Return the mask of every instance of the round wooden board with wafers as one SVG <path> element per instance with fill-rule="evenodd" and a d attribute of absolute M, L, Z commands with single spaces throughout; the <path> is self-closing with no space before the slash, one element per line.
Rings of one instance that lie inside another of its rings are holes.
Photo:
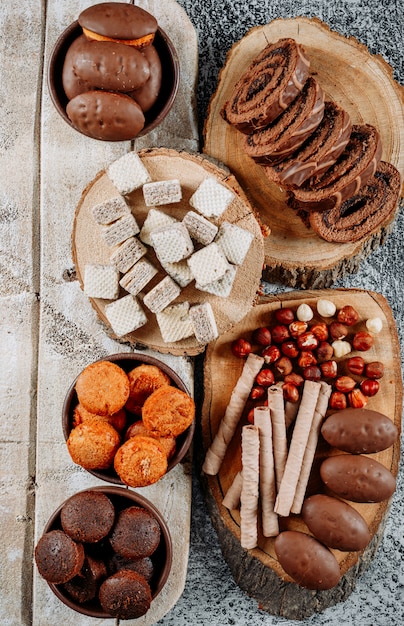
<path fill-rule="evenodd" d="M 403 87 L 394 81 L 391 67 L 379 56 L 370 54 L 368 49 L 353 38 L 345 38 L 317 19 L 299 17 L 292 19 L 278 19 L 268 24 L 254 28 L 232 47 L 220 74 L 217 89 L 211 100 L 204 131 L 204 151 L 227 165 L 241 184 L 251 202 L 256 208 L 263 223 L 271 228 L 271 237 L 265 243 L 265 278 L 272 282 L 282 282 L 291 287 L 318 288 L 330 287 L 340 277 L 358 270 L 362 259 L 383 242 L 393 226 L 395 213 L 389 215 L 376 231 L 355 243 L 338 244 L 326 242 L 304 225 L 298 214 L 286 204 L 286 193 L 278 186 L 268 181 L 262 168 L 242 151 L 239 132 L 222 118 L 221 110 L 230 97 L 235 84 L 257 54 L 269 43 L 284 38 L 292 38 L 304 46 L 309 59 L 311 72 L 321 85 L 327 100 L 333 100 L 348 112 L 354 124 L 371 124 L 377 128 L 381 136 L 383 148 L 382 159 L 393 164 L 404 178 L 404 96 Z"/>
<path fill-rule="evenodd" d="M 293 619 L 302 619 L 346 599 L 353 589 L 357 579 L 373 559 L 382 536 L 389 509 L 389 501 L 374 503 L 349 503 L 361 514 L 369 528 L 372 539 L 363 552 L 346 552 L 332 550 L 339 564 L 342 577 L 338 585 L 327 591 L 314 591 L 305 589 L 294 583 L 281 567 L 274 550 L 274 538 L 264 538 L 258 520 L 258 547 L 248 551 L 242 548 L 240 542 L 240 509 L 228 510 L 223 504 L 223 499 L 241 466 L 241 427 L 247 423 L 247 415 L 252 405 L 250 400 L 245 407 L 239 423 L 216 475 L 202 475 L 208 508 L 218 535 L 224 557 L 228 563 L 237 584 L 258 601 L 261 607 L 270 613 Z M 288 293 L 260 301 L 236 328 L 222 336 L 208 347 L 204 365 L 204 399 L 202 413 L 202 434 L 203 448 L 199 451 L 201 464 L 216 433 L 244 364 L 244 360 L 233 356 L 231 349 L 231 342 L 241 337 L 250 340 L 254 329 L 274 324 L 273 312 L 277 309 L 289 307 L 295 310 L 303 302 L 309 304 L 315 313 L 314 321 L 326 321 L 316 313 L 316 303 L 319 298 L 325 298 L 334 302 L 338 310 L 349 303 L 359 312 L 359 322 L 355 327 L 355 332 L 364 329 L 367 318 L 379 317 L 382 322 L 382 331 L 374 337 L 374 344 L 368 352 L 353 352 L 348 356 L 361 355 L 367 363 L 378 360 L 384 363 L 385 373 L 381 379 L 379 392 L 368 400 L 366 407 L 390 417 L 400 433 L 402 408 L 402 383 L 397 332 L 391 311 L 384 297 L 377 293 L 358 290 L 340 289 Z M 319 474 L 320 462 L 332 454 L 342 454 L 319 438 L 306 495 L 324 491 Z M 370 455 L 396 476 L 400 457 L 400 436 L 394 444 L 383 451 Z M 309 533 L 300 514 L 279 518 L 279 530 L 297 530 Z M 334 412 L 328 408 L 326 416 Z M 260 353 L 256 345 L 253 352 Z"/>
<path fill-rule="evenodd" d="M 235 280 L 230 294 L 226 299 L 196 289 L 194 281 L 182 290 L 175 302 L 189 301 L 190 305 L 207 301 L 211 303 L 219 335 L 228 331 L 243 318 L 255 303 L 260 283 L 264 257 L 263 235 L 253 210 L 242 189 L 232 174 L 205 156 L 161 148 L 140 150 L 139 155 L 153 181 L 179 179 L 182 190 L 182 200 L 178 203 L 157 207 L 180 221 L 188 210 L 193 210 L 188 201 L 203 180 L 209 176 L 214 178 L 234 192 L 234 199 L 222 215 L 218 223 L 228 221 L 252 233 L 254 237 L 243 263 L 237 270 Z M 92 207 L 119 194 L 104 170 L 85 188 L 76 210 L 72 236 L 72 250 L 78 279 L 82 288 L 86 264 L 110 264 L 111 250 L 102 239 L 100 227 L 93 219 Z M 105 315 L 105 307 L 109 301 L 96 298 L 89 299 L 111 336 L 139 347 L 146 346 L 161 352 L 177 355 L 195 355 L 203 351 L 205 346 L 199 344 L 194 336 L 172 343 L 167 343 L 163 340 L 155 316 L 147 311 L 148 320 L 145 325 L 121 338 L 115 337 Z M 149 209 L 144 202 L 141 187 L 125 198 L 141 229 Z M 145 290 L 157 284 L 165 275 L 154 254 L 153 248 L 149 247 L 146 257 L 160 269 Z"/>

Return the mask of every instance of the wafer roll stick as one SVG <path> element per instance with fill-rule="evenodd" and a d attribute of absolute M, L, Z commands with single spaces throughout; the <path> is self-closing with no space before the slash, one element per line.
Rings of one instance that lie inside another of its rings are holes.
<path fill-rule="evenodd" d="M 225 496 L 223 500 L 223 504 L 227 509 L 232 510 L 236 509 L 240 505 L 240 501 L 242 486 L 242 473 L 240 470 L 235 476 L 232 483 L 227 491 Z"/>
<path fill-rule="evenodd" d="M 264 362 L 264 358 L 251 352 L 247 358 L 240 376 L 233 390 L 227 407 L 216 434 L 210 446 L 207 451 L 202 469 L 205 474 L 212 475 L 217 475 L 229 444 L 233 436 L 254 382 L 256 376 L 260 370 Z"/>
<path fill-rule="evenodd" d="M 321 386 L 314 414 L 313 421 L 303 459 L 302 467 L 297 485 L 292 507 L 291 512 L 297 514 L 301 512 L 307 486 L 309 479 L 315 453 L 321 428 L 328 406 L 328 404 L 332 389 L 330 385 L 324 382 L 320 382 Z"/>
<path fill-rule="evenodd" d="M 300 474 L 304 455 L 312 424 L 321 385 L 317 382 L 306 380 L 304 384 L 302 398 L 296 420 L 284 472 L 275 505 L 275 511 L 278 515 L 285 516 L 289 516 L 294 499 L 296 490 Z"/>
<path fill-rule="evenodd" d="M 285 419 L 284 401 L 282 387 L 281 383 L 269 387 L 267 395 L 272 425 L 273 451 L 275 467 L 276 485 L 277 491 L 279 491 L 288 453 L 287 448 L 287 443 Z"/>
<path fill-rule="evenodd" d="M 256 547 L 258 539 L 258 526 L 257 528 L 258 514 L 259 482 L 259 452 L 260 448 L 259 431 L 258 427 L 254 425 L 245 425 L 242 430 L 242 488 L 240 502 L 240 516 L 241 546 L 246 549 L 251 549 Z"/>
<path fill-rule="evenodd" d="M 254 410 L 254 424 L 259 428 L 260 447 L 259 468 L 260 492 L 262 515 L 262 528 L 264 537 L 271 537 L 279 534 L 279 528 L 278 517 L 274 510 L 276 495 L 274 462 L 272 438 L 272 427 L 270 415 L 270 410 L 266 407 L 256 407 Z"/>
<path fill-rule="evenodd" d="M 294 402 L 286 401 L 285 404 L 285 421 L 286 429 L 288 429 L 292 424 L 294 422 L 298 412 L 299 406 L 299 402 Z"/>

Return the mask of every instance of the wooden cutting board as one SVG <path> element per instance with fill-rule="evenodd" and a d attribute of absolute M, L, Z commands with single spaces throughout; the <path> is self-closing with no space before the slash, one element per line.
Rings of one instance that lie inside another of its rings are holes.
<path fill-rule="evenodd" d="M 329 591 L 310 591 L 299 586 L 284 572 L 275 555 L 273 538 L 268 539 L 259 534 L 258 547 L 248 551 L 240 546 L 240 519 L 239 510 L 228 511 L 222 504 L 223 498 L 241 466 L 241 427 L 247 423 L 248 403 L 225 456 L 219 472 L 216 476 L 202 476 L 208 508 L 219 538 L 223 554 L 238 585 L 258 601 L 261 607 L 270 613 L 293 619 L 301 619 L 346 599 L 353 589 L 357 579 L 373 559 L 382 535 L 389 508 L 389 501 L 372 504 L 350 503 L 364 518 L 370 529 L 372 540 L 363 553 L 333 551 L 339 563 L 342 576 L 340 583 Z M 259 303 L 235 329 L 222 336 L 208 348 L 204 365 L 205 391 L 202 413 L 202 441 L 201 462 L 212 441 L 245 361 L 233 356 L 230 343 L 238 337 L 251 338 L 252 330 L 270 323 L 272 312 L 281 307 L 296 307 L 304 301 L 316 311 L 315 304 L 318 298 L 323 297 L 333 301 L 338 309 L 347 304 L 353 304 L 363 321 L 373 317 L 381 317 L 383 328 L 369 351 L 361 353 L 367 363 L 378 359 L 384 363 L 385 373 L 381 380 L 379 394 L 369 399 L 367 407 L 385 414 L 401 429 L 402 385 L 397 330 L 389 307 L 383 296 L 373 292 L 341 289 L 286 293 Z M 393 446 L 372 456 L 397 476 L 400 451 L 399 437 Z M 322 488 L 318 470 L 319 462 L 332 452 L 324 441 L 320 439 L 308 489 L 316 494 Z M 281 529 L 308 531 L 300 515 L 293 515 L 286 518 L 280 518 Z M 363 329 L 364 322 L 355 326 L 355 331 Z"/>
<path fill-rule="evenodd" d="M 390 216 L 376 233 L 355 243 L 335 244 L 326 242 L 305 226 L 295 212 L 286 205 L 284 191 L 266 179 L 262 168 L 242 152 L 240 145 L 240 133 L 223 120 L 220 111 L 230 96 L 235 83 L 256 55 L 269 43 L 285 37 L 291 37 L 304 46 L 311 63 L 311 71 L 324 90 L 328 100 L 333 99 L 350 114 L 353 123 L 370 123 L 380 131 L 383 147 L 382 158 L 396 166 L 404 179 L 404 88 L 393 80 L 392 69 L 381 57 L 370 54 L 367 48 L 353 38 L 345 38 L 315 18 L 298 17 L 293 19 L 278 19 L 268 24 L 254 28 L 230 50 L 220 75 L 217 90 L 212 98 L 204 130 L 204 151 L 226 164 L 235 175 L 258 212 L 262 221 L 271 228 L 271 236 L 266 240 L 264 277 L 271 282 L 282 282 L 292 287 L 317 288 L 329 287 L 340 277 L 358 270 L 361 260 L 384 241 L 393 226 L 394 216 Z"/>

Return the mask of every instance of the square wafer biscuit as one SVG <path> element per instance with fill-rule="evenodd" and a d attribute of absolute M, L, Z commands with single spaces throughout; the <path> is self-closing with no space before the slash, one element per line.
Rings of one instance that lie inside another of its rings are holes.
<path fill-rule="evenodd" d="M 188 211 L 182 221 L 188 230 L 190 237 L 203 245 L 207 245 L 213 241 L 218 231 L 218 227 L 203 216 L 193 211 Z"/>
<path fill-rule="evenodd" d="M 132 214 L 123 216 L 108 226 L 102 227 L 101 235 L 105 242 L 110 248 L 118 245 L 127 239 L 138 234 L 139 232 L 139 228 L 135 218 Z"/>
<path fill-rule="evenodd" d="M 113 300 L 117 298 L 119 293 L 119 273 L 116 268 L 111 265 L 91 264 L 86 264 L 84 272 L 84 293 L 90 298 L 99 298 Z"/>
<path fill-rule="evenodd" d="M 110 259 L 112 263 L 120 272 L 125 273 L 139 260 L 147 253 L 147 248 L 135 237 L 130 237 L 117 247 L 115 251 L 111 254 Z"/>
<path fill-rule="evenodd" d="M 203 345 L 212 341 L 218 337 L 218 331 L 214 314 L 211 304 L 209 302 L 206 302 L 189 307 L 189 314 L 193 327 L 195 336 L 198 342 Z"/>
<path fill-rule="evenodd" d="M 152 313 L 158 313 L 168 306 L 182 292 L 179 286 L 170 276 L 166 276 L 152 289 L 143 297 L 143 302 L 149 309 Z"/>
<path fill-rule="evenodd" d="M 175 179 L 171 180 L 156 181 L 143 184 L 143 195 L 146 206 L 157 206 L 180 202 L 182 198 L 182 192 L 179 180 Z"/>
<path fill-rule="evenodd" d="M 157 209 L 151 208 L 149 211 L 141 229 L 139 237 L 146 245 L 152 245 L 150 236 L 152 231 L 164 226 L 177 222 L 178 220 L 162 211 Z"/>
<path fill-rule="evenodd" d="M 183 260 L 175 263 L 165 263 L 161 265 L 166 272 L 179 286 L 183 288 L 190 284 L 194 278 L 192 273 L 188 265 L 187 260 Z"/>
<path fill-rule="evenodd" d="M 142 308 L 136 298 L 130 294 L 119 299 L 105 307 L 105 314 L 111 326 L 113 331 L 118 337 L 122 337 L 146 324 L 147 318 Z"/>
<path fill-rule="evenodd" d="M 177 222 L 170 225 L 164 226 L 151 232 L 150 236 L 153 247 L 158 258 L 161 263 L 177 262 L 190 256 L 194 249 L 193 244 L 187 229 L 182 222 Z"/>
<path fill-rule="evenodd" d="M 122 195 L 126 195 L 139 188 L 144 184 L 151 181 L 150 175 L 139 156 L 136 152 L 129 152 L 116 160 L 108 166 L 106 173 L 113 184 Z"/>
<path fill-rule="evenodd" d="M 230 266 L 225 256 L 217 244 L 213 242 L 207 246 L 202 248 L 194 253 L 187 261 L 193 275 L 197 283 L 202 286 L 209 284 L 221 278 L 226 272 Z"/>
<path fill-rule="evenodd" d="M 235 197 L 232 191 L 220 183 L 213 177 L 208 177 L 202 181 L 190 199 L 190 205 L 207 218 L 219 218 L 231 203 Z"/>
<path fill-rule="evenodd" d="M 98 204 L 93 207 L 92 212 L 94 219 L 98 224 L 103 225 L 110 224 L 125 215 L 130 214 L 130 209 L 122 196 L 116 196 Z"/>
<path fill-rule="evenodd" d="M 254 237 L 252 233 L 234 224 L 225 221 L 221 224 L 215 241 L 221 249 L 230 263 L 237 265 L 242 265 L 252 242 Z"/>
<path fill-rule="evenodd" d="M 131 294 L 136 296 L 150 281 L 156 274 L 157 270 L 151 262 L 144 258 L 141 258 L 121 279 L 119 284 L 127 291 Z"/>
<path fill-rule="evenodd" d="M 171 343 L 184 339 L 193 335 L 193 328 L 191 320 L 189 316 L 189 302 L 181 302 L 167 307 L 156 315 L 157 322 L 163 339 L 166 343 Z"/>
<path fill-rule="evenodd" d="M 233 265 L 231 265 L 224 275 L 219 279 L 215 281 L 208 284 L 202 286 L 196 282 L 195 286 L 198 290 L 207 292 L 213 295 L 220 297 L 225 298 L 229 296 L 231 292 L 236 275 L 237 267 Z"/>

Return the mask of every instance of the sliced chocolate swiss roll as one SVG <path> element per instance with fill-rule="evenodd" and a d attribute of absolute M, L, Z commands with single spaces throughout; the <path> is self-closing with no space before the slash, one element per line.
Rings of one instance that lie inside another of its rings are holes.
<path fill-rule="evenodd" d="M 243 133 L 249 133 L 258 128 L 264 127 L 272 121 L 286 109 L 302 89 L 308 77 L 310 63 L 302 46 L 292 39 L 286 38 L 265 47 L 254 59 L 235 85 L 229 100 L 222 109 L 221 114 L 224 119 Z"/>
<path fill-rule="evenodd" d="M 378 166 L 382 152 L 382 148 L 380 136 L 376 128 L 368 124 L 353 126 L 349 141 L 345 149 L 335 163 L 321 174 L 310 177 L 303 185 L 289 193 L 288 203 L 294 208 L 309 211 L 330 210 L 341 205 L 346 199 L 357 194 L 360 190 L 374 174 Z"/>
<path fill-rule="evenodd" d="M 285 189 L 291 189 L 301 186 L 305 180 L 322 172 L 334 164 L 347 145 L 351 133 L 352 125 L 349 114 L 333 101 L 325 102 L 323 118 L 317 127 L 297 150 L 277 164 L 264 166 L 265 173 L 269 180 L 280 185 Z"/>
<path fill-rule="evenodd" d="M 381 161 L 375 174 L 359 192 L 343 202 L 340 206 L 333 209 L 319 212 L 310 212 L 309 217 L 310 226 L 320 237 L 330 242 L 340 243 L 355 242 L 375 232 L 389 217 L 396 210 L 401 188 L 401 180 L 400 173 L 392 164 Z"/>
<path fill-rule="evenodd" d="M 257 162 L 262 164 L 269 163 L 277 163 L 297 149 L 317 127 L 320 123 L 324 114 L 324 93 L 320 85 L 313 77 L 309 77 L 301 91 L 287 109 L 272 122 L 264 128 L 244 136 L 242 142 L 243 150 Z"/>

